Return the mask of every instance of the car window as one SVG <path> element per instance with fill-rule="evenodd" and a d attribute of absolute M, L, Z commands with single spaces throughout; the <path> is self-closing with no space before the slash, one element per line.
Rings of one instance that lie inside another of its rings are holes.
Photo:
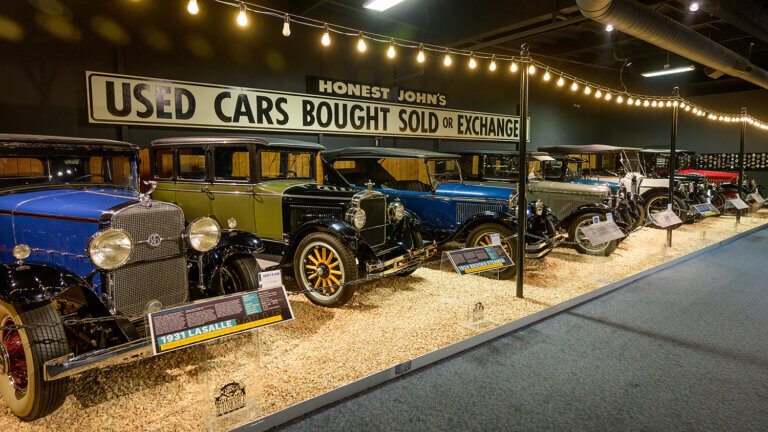
<path fill-rule="evenodd" d="M 42 160 L 36 158 L 16 157 L 0 157 L 0 177 L 35 177 L 44 175 L 44 169 Z"/>
<path fill-rule="evenodd" d="M 154 161 L 155 165 L 154 170 L 155 168 L 154 174 L 156 178 L 165 179 L 169 179 L 173 178 L 174 169 L 173 166 L 173 153 L 171 149 L 157 149 L 155 153 Z"/>
<path fill-rule="evenodd" d="M 302 151 L 278 150 L 264 150 L 260 152 L 261 164 L 261 177 L 263 180 L 282 179 L 313 179 L 313 165 L 315 161 L 314 152 Z"/>
<path fill-rule="evenodd" d="M 205 152 L 203 148 L 181 148 L 178 150 L 179 160 L 179 177 L 183 179 L 196 180 L 204 180 L 206 177 L 206 167 Z"/>
<path fill-rule="evenodd" d="M 245 147 L 217 147 L 214 151 L 214 162 L 215 178 L 222 180 L 229 180 L 242 181 L 249 180 L 250 176 L 250 165 L 249 148 Z"/>

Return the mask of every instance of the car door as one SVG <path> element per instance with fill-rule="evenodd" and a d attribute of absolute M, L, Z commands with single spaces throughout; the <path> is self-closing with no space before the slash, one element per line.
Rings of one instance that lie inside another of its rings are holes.
<path fill-rule="evenodd" d="M 211 212 L 209 193 L 211 185 L 208 172 L 209 164 L 207 146 L 201 144 L 181 147 L 177 148 L 177 176 L 175 184 L 176 202 L 184 211 L 186 220 L 190 222 L 202 216 L 210 216 Z"/>
<path fill-rule="evenodd" d="M 256 226 L 253 201 L 254 197 L 254 185 L 255 181 L 252 145 L 236 144 L 213 145 L 209 151 L 211 164 L 212 182 L 207 195 L 210 201 L 211 213 L 222 227 L 227 227 L 227 220 L 234 217 L 237 221 L 237 228 L 251 232 L 256 232 Z"/>

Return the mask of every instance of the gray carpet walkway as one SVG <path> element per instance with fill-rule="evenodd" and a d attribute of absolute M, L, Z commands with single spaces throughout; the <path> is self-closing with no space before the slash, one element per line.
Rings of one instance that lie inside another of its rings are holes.
<path fill-rule="evenodd" d="M 286 431 L 496 431 L 522 430 L 585 431 L 617 430 L 648 431 L 768 431 L 768 230 L 762 230 L 728 245 L 656 273 L 612 293 L 516 333 L 495 340 L 304 417 L 280 428 Z"/>

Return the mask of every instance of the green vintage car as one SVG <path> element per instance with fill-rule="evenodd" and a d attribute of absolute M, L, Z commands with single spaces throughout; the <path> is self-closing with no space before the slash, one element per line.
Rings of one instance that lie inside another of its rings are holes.
<path fill-rule="evenodd" d="M 397 274 L 401 275 L 413 272 L 423 260 L 434 254 L 435 246 L 421 239 L 419 219 L 406 210 L 401 203 L 377 191 L 319 185 L 316 181 L 317 153 L 325 148 L 315 143 L 275 138 L 210 136 L 160 139 L 152 143 L 150 153 L 151 176 L 158 183 L 153 197 L 177 204 L 183 209 L 187 220 L 209 215 L 225 226 L 236 224 L 239 229 L 255 233 L 262 239 L 266 252 L 277 264 L 273 267 L 292 271 L 301 289 L 315 289 L 305 295 L 313 302 L 325 306 L 335 306 L 347 303 L 354 291 L 354 285 L 341 285 L 369 275 Z"/>

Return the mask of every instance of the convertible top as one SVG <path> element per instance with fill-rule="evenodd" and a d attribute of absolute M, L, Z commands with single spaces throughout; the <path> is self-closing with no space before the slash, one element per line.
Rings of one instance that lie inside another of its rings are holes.
<path fill-rule="evenodd" d="M 321 152 L 321 157 L 326 161 L 331 162 L 341 159 L 361 159 L 366 158 L 370 159 L 391 158 L 400 158 L 437 159 L 454 159 L 460 157 L 455 154 L 441 153 L 423 150 L 399 148 L 367 147 L 349 147 L 340 149 Z"/>
<path fill-rule="evenodd" d="M 80 150 L 93 150 L 104 149 L 120 151 L 137 151 L 140 147 L 130 143 L 119 141 L 103 139 L 37 135 L 11 134 L 0 134 L 0 148 L 7 149 L 16 149 L 21 148 L 25 150 L 40 149 L 69 150 L 75 151 Z"/>
<path fill-rule="evenodd" d="M 538 150 L 549 153 L 570 154 L 568 153 L 585 154 L 593 154 L 609 152 L 615 152 L 623 150 L 638 150 L 640 149 L 629 147 L 621 147 L 599 144 L 591 144 L 587 145 L 565 145 L 553 146 L 539 147 Z"/>
<path fill-rule="evenodd" d="M 181 137 L 165 138 L 152 141 L 151 146 L 174 146 L 190 144 L 254 144 L 258 146 L 269 147 L 288 147 L 301 149 L 320 150 L 325 150 L 324 146 L 316 143 L 282 138 L 278 137 L 253 137 L 231 136 L 193 136 L 189 137 Z"/>
<path fill-rule="evenodd" d="M 515 156 L 519 156 L 520 151 L 514 150 L 503 150 L 481 149 L 461 149 L 454 152 L 463 155 L 461 154 L 482 155 L 494 155 Z M 531 151 L 526 153 L 528 155 L 527 159 L 535 161 L 548 160 L 553 160 L 546 152 L 538 151 Z"/>
<path fill-rule="evenodd" d="M 552 159 L 557 160 L 563 160 L 581 163 L 588 162 L 588 160 L 583 158 L 578 157 L 569 155 L 564 155 L 552 154 L 554 155 L 549 155 Z"/>
<path fill-rule="evenodd" d="M 669 148 L 644 148 L 639 151 L 645 153 L 668 154 L 670 153 Z M 680 149 L 676 149 L 675 153 L 684 153 L 695 154 L 695 152 L 690 150 Z"/>

